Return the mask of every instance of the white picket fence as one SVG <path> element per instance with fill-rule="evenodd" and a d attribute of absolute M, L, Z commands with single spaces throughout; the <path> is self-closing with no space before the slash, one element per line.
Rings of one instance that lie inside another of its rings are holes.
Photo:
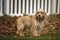
<path fill-rule="evenodd" d="M 59 2 L 60 0 L 0 0 L 0 16 L 2 16 L 4 12 L 5 13 L 8 15 L 15 16 L 22 16 L 24 12 L 25 13 L 28 15 L 34 15 L 36 11 L 36 10 L 40 9 L 44 9 L 47 13 L 48 16 L 50 13 L 59 13 L 59 8 L 60 10 L 59 6 Z"/>

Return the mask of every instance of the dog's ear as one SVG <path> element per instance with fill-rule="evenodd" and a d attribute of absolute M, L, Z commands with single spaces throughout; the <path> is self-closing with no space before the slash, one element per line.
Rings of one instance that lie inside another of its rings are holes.
<path fill-rule="evenodd" d="M 44 10 L 43 12 L 45 19 L 49 18 L 47 16 L 47 14 Z"/>
<path fill-rule="evenodd" d="M 39 13 L 39 11 L 38 9 L 35 13 L 35 17 L 36 15 L 37 14 Z"/>

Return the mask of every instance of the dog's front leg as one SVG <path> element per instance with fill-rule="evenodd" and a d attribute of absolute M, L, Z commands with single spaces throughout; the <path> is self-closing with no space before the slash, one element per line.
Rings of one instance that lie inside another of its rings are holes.
<path fill-rule="evenodd" d="M 37 25 L 35 24 L 33 24 L 31 29 L 32 31 L 32 36 L 39 36 L 37 30 Z"/>
<path fill-rule="evenodd" d="M 24 29 L 24 25 L 20 24 L 18 24 L 17 29 L 17 35 L 20 36 L 24 36 L 23 29 Z"/>

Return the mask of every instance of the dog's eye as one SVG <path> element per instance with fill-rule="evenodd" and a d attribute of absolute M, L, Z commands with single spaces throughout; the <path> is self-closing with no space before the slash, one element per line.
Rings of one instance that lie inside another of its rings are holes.
<path fill-rule="evenodd" d="M 41 14 L 43 13 L 41 12 L 40 12 Z"/>
<path fill-rule="evenodd" d="M 41 14 L 43 13 L 42 11 Z"/>
<path fill-rule="evenodd" d="M 38 14 L 40 13 L 38 12 L 37 12 Z"/>

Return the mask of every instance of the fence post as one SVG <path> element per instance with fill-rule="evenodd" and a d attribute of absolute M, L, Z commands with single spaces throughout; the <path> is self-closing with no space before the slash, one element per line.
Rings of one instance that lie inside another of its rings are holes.
<path fill-rule="evenodd" d="M 32 11 L 33 7 L 32 9 L 33 4 L 32 6 L 33 2 L 32 4 L 33 0 L 30 0 L 30 15 L 32 15 Z M 36 5 L 36 4 L 35 3 L 35 5 Z"/>
<path fill-rule="evenodd" d="M 3 16 L 2 9 L 3 8 L 2 5 L 2 0 L 0 0 L 0 16 Z"/>
<path fill-rule="evenodd" d="M 60 13 L 60 0 L 58 0 L 58 8 L 57 13 Z"/>
<path fill-rule="evenodd" d="M 19 0 L 18 5 L 19 3 L 19 5 L 18 9 L 19 7 L 18 11 L 18 15 L 16 16 L 23 16 L 21 13 L 22 9 L 21 11 L 22 8 L 21 7 L 22 3 L 21 5 L 22 1 L 21 3 L 22 0 Z"/>
<path fill-rule="evenodd" d="M 47 14 L 48 16 L 51 12 L 51 5 L 52 7 L 51 3 L 52 5 L 52 0 L 49 0 L 48 10 L 48 14 Z"/>
<path fill-rule="evenodd" d="M 45 0 L 45 12 L 47 12 L 47 8 L 48 4 L 47 6 L 47 0 Z"/>
<path fill-rule="evenodd" d="M 13 15 L 13 0 L 11 0 L 11 11 L 10 15 L 14 16 Z"/>
<path fill-rule="evenodd" d="M 38 0 L 38 9 L 40 9 L 40 0 Z"/>
<path fill-rule="evenodd" d="M 52 12 L 53 14 L 56 13 L 56 0 L 52 0 Z"/>
<path fill-rule="evenodd" d="M 59 1 L 59 14 L 60 12 L 60 0 Z"/>
<path fill-rule="evenodd" d="M 26 8 L 26 14 L 29 14 L 29 0 L 26 0 L 26 6 L 25 4 Z M 31 5 L 32 5 L 32 4 L 31 3 Z"/>
<path fill-rule="evenodd" d="M 9 0 L 6 0 L 6 14 L 9 15 Z"/>
<path fill-rule="evenodd" d="M 43 9 L 43 4 L 44 2 L 43 1 L 45 0 L 41 0 L 41 9 Z"/>
<path fill-rule="evenodd" d="M 14 12 L 14 16 L 18 15 L 17 14 L 17 0 L 15 0 L 15 4 L 14 2 L 15 6 L 15 7 L 14 10 L 15 8 Z"/>
<path fill-rule="evenodd" d="M 34 0 L 34 15 L 36 12 L 36 0 Z"/>
<path fill-rule="evenodd" d="M 26 7 L 25 2 L 27 0 L 21 0 L 22 2 L 22 13 L 25 13 L 25 5 Z"/>

